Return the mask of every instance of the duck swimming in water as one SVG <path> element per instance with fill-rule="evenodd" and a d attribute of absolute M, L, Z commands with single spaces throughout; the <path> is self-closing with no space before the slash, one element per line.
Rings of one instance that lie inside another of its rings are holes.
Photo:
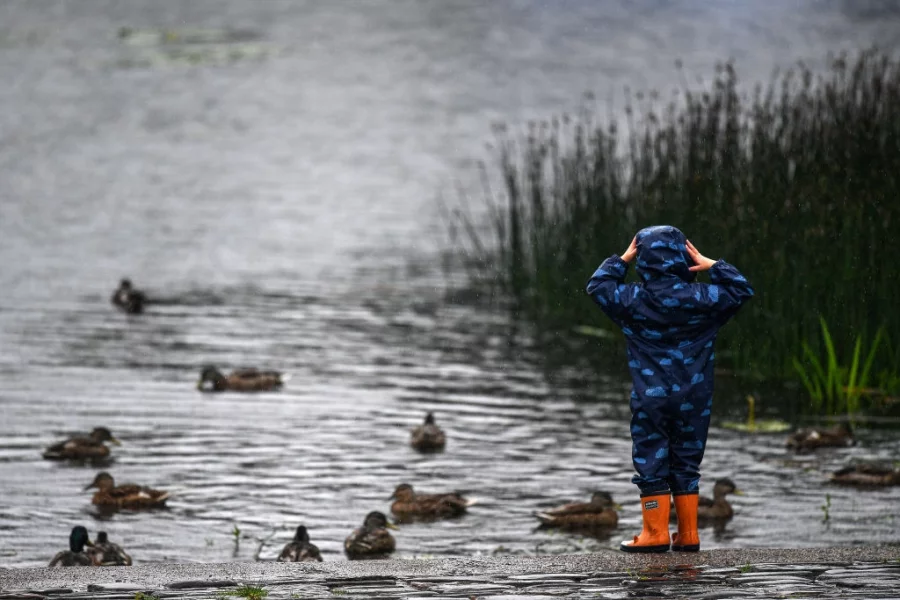
<path fill-rule="evenodd" d="M 861 463 L 843 468 L 831 474 L 830 480 L 835 483 L 845 485 L 850 485 L 862 487 L 883 487 L 900 485 L 900 469 L 869 463 Z"/>
<path fill-rule="evenodd" d="M 53 460 L 101 460 L 109 457 L 110 449 L 103 443 L 107 441 L 119 446 L 121 442 L 111 434 L 110 430 L 104 427 L 98 427 L 93 429 L 87 437 L 75 437 L 53 444 L 44 451 L 42 455 L 44 459 Z"/>
<path fill-rule="evenodd" d="M 213 366 L 207 366 L 202 369 L 200 378 L 197 384 L 197 389 L 204 392 L 217 392 L 230 391 L 251 392 L 275 390 L 281 388 L 290 377 L 276 371 L 261 371 L 254 368 L 237 369 L 226 376 Z"/>
<path fill-rule="evenodd" d="M 609 493 L 601 491 L 594 493 L 589 502 L 573 502 L 543 511 L 532 513 L 545 526 L 573 529 L 587 529 L 616 527 L 618 521 L 618 515 L 616 511 L 616 505 Z"/>
<path fill-rule="evenodd" d="M 415 517 L 426 517 L 437 518 L 458 516 L 464 514 L 469 506 L 476 502 L 467 499 L 456 493 L 430 494 L 416 494 L 411 485 L 403 483 L 398 485 L 390 499 L 394 500 L 391 506 L 391 512 L 400 519 Z"/>
<path fill-rule="evenodd" d="M 347 555 L 351 560 L 374 558 L 384 558 L 395 551 L 396 541 L 387 529 L 398 529 L 395 525 L 388 522 L 386 517 L 382 512 L 372 511 L 366 517 L 362 527 L 354 530 L 351 535 L 347 537 L 344 543 L 344 548 Z"/>
<path fill-rule="evenodd" d="M 809 451 L 824 447 L 846 447 L 854 444 L 854 438 L 852 429 L 848 423 L 841 423 L 830 429 L 821 429 L 811 428 L 798 430 L 787 439 L 786 447 L 798 452 Z"/>
<path fill-rule="evenodd" d="M 730 494 L 743 495 L 743 492 L 739 490 L 730 478 L 722 478 L 715 481 L 713 492 L 713 499 L 705 496 L 700 496 L 698 500 L 698 506 L 697 517 L 699 522 L 708 521 L 726 521 L 732 518 L 734 513 L 731 504 L 727 501 L 726 496 Z M 676 512 L 673 508 L 671 512 L 670 521 L 676 521 Z"/>
<path fill-rule="evenodd" d="M 299 525 L 292 541 L 285 545 L 277 560 L 279 562 L 302 562 L 323 561 L 318 547 L 310 543 L 309 533 L 304 525 Z"/>
<path fill-rule="evenodd" d="M 108 538 L 108 534 L 104 531 L 99 531 L 97 535 L 92 547 L 86 552 L 91 559 L 94 566 L 132 566 L 132 558 L 117 544 L 110 542 Z"/>
<path fill-rule="evenodd" d="M 86 528 L 82 526 L 76 526 L 71 531 L 69 539 L 69 550 L 61 551 L 56 554 L 47 566 L 52 567 L 92 566 L 92 560 L 84 551 L 85 546 L 92 546 Z"/>
<path fill-rule="evenodd" d="M 118 288 L 116 289 L 111 298 L 111 303 L 123 311 L 129 314 L 139 314 L 143 312 L 146 297 L 144 293 L 134 288 L 130 279 L 125 278 L 121 280 Z"/>
<path fill-rule="evenodd" d="M 418 426 L 413 430 L 410 443 L 413 448 L 421 452 L 431 452 L 443 450 L 446 444 L 446 437 L 442 429 L 436 425 L 433 413 L 429 411 L 425 418 L 424 423 Z"/>
<path fill-rule="evenodd" d="M 169 492 L 158 490 L 135 484 L 124 484 L 116 487 L 113 477 L 108 472 L 102 472 L 97 474 L 93 482 L 86 486 L 83 490 L 88 490 L 92 488 L 98 488 L 92 498 L 92 504 L 109 509 L 130 509 L 134 510 L 143 509 L 160 508 L 164 506 L 166 501 L 169 496 Z"/>

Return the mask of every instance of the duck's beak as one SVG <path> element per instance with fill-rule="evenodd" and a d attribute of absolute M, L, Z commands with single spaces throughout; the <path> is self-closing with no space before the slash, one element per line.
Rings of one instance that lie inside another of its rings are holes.
<path fill-rule="evenodd" d="M 88 539 L 88 540 L 85 541 L 85 544 L 90 547 L 93 547 L 95 544 Z"/>
<path fill-rule="evenodd" d="M 84 486 L 83 491 L 86 491 L 94 487 L 95 487 L 95 482 L 92 482 L 85 487 Z"/>
<path fill-rule="evenodd" d="M 121 442 L 121 441 L 114 437 L 112 437 L 108 440 L 113 444 L 118 446 L 122 445 Z"/>
<path fill-rule="evenodd" d="M 745 494 L 742 490 L 738 489 L 735 489 L 733 493 L 736 495 L 740 496 L 744 496 Z"/>
<path fill-rule="evenodd" d="M 617 503 L 614 503 L 613 506 L 616 510 L 623 510 L 623 506 Z"/>
<path fill-rule="evenodd" d="M 399 530 L 399 527 L 398 527 L 392 523 L 388 522 L 387 524 L 386 522 L 386 527 L 389 529 L 395 530 Z"/>
<path fill-rule="evenodd" d="M 393 494 L 386 499 L 388 500 L 392 500 L 396 499 L 396 494 Z"/>

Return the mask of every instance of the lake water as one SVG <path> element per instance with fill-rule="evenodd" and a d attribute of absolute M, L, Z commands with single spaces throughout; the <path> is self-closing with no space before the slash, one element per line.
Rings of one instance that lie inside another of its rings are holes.
<path fill-rule="evenodd" d="M 397 535 L 399 557 L 584 551 L 613 548 L 639 526 L 639 508 L 631 477 L 626 383 L 619 363 L 546 379 L 541 355 L 525 334 L 512 334 L 505 316 L 460 299 L 461 273 L 444 267 L 439 194 L 456 199 L 455 185 L 478 192 L 476 160 L 490 157 L 491 126 L 577 110 L 589 89 L 603 107 L 625 87 L 670 89 L 681 81 L 672 63 L 681 57 L 687 78 L 709 77 L 716 62 L 733 56 L 743 81 L 767 80 L 772 69 L 802 58 L 820 66 L 827 52 L 879 44 L 895 50 L 900 31 L 895 2 L 688 2 L 684 1 L 438 2 L 39 1 L 9 0 L 0 4 L 0 492 L 0 565 L 38 567 L 64 546 L 73 524 L 107 532 L 140 562 L 272 559 L 302 521 L 327 560 L 343 560 L 341 542 L 369 510 L 387 510 L 393 487 L 405 480 L 421 491 L 460 490 L 480 501 L 463 519 L 403 526 Z M 736 516 L 723 532 L 705 531 L 704 547 L 807 546 L 899 541 L 900 527 L 894 516 L 900 489 L 863 492 L 827 486 L 825 475 L 853 458 L 898 459 L 900 444 L 894 432 L 862 431 L 859 446 L 798 459 L 784 453 L 782 436 L 748 437 L 715 429 L 705 463 L 704 492 L 718 476 L 731 476 L 748 495 L 735 499 Z M 97 470 L 43 461 L 39 452 L 53 440 L 105 424 L 123 441 L 109 469 L 119 482 L 133 481 L 172 491 L 169 510 L 99 517 L 83 489 Z M 608 489 L 623 506 L 619 529 L 599 539 L 537 531 L 530 511 L 586 496 L 594 489 Z M 201 395 L 193 385 L 206 362 L 228 369 L 248 364 L 290 372 L 293 378 L 281 393 Z M 409 430 L 431 409 L 450 436 L 446 453 L 421 457 L 407 446 Z M 107 299 L 122 276 L 129 276 L 157 302 L 138 318 L 116 313 Z M 717 402 L 740 403 L 740 394 L 722 389 Z M 831 495 L 830 521 L 822 521 L 826 493 Z M 619 246 L 597 249 L 598 262 Z"/>

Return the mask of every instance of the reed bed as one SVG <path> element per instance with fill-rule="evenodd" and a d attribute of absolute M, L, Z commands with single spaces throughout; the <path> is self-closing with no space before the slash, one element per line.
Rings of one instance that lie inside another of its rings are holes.
<path fill-rule="evenodd" d="M 588 278 L 606 255 L 623 251 L 637 229 L 665 222 L 682 228 L 702 252 L 737 264 L 755 286 L 758 295 L 721 335 L 720 353 L 738 372 L 769 379 L 796 378 L 795 358 L 804 359 L 804 343 L 813 353 L 825 352 L 820 334 L 820 318 L 827 322 L 838 355 L 850 355 L 857 339 L 873 340 L 881 328 L 888 338 L 900 336 L 900 185 L 900 62 L 873 49 L 855 56 L 830 57 L 828 68 L 817 74 L 802 64 L 750 89 L 740 87 L 732 64 L 719 65 L 707 90 L 680 89 L 672 102 L 662 107 L 656 94 L 628 95 L 624 119 L 601 122 L 590 112 L 531 125 L 520 135 L 506 131 L 498 135 L 499 172 L 486 171 L 485 181 L 502 179 L 502 189 L 485 193 L 489 219 L 458 211 L 454 225 L 466 233 L 457 242 L 479 267 L 471 272 L 480 282 L 492 281 L 521 314 L 552 332 L 577 326 L 610 327 L 583 290 Z M 880 352 L 873 360 L 873 379 L 897 373 L 896 352 Z M 597 337 L 600 347 L 618 343 L 619 336 Z"/>

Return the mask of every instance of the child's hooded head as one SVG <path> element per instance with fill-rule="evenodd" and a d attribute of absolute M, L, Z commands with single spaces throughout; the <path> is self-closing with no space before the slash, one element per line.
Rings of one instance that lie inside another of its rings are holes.
<path fill-rule="evenodd" d="M 686 236 L 676 227 L 666 225 L 659 225 L 642 229 L 637 234 L 637 255 L 636 268 L 643 281 L 648 282 L 654 280 L 671 277 L 676 277 L 687 282 L 693 281 L 696 274 L 688 269 L 694 264 L 686 250 Z"/>

